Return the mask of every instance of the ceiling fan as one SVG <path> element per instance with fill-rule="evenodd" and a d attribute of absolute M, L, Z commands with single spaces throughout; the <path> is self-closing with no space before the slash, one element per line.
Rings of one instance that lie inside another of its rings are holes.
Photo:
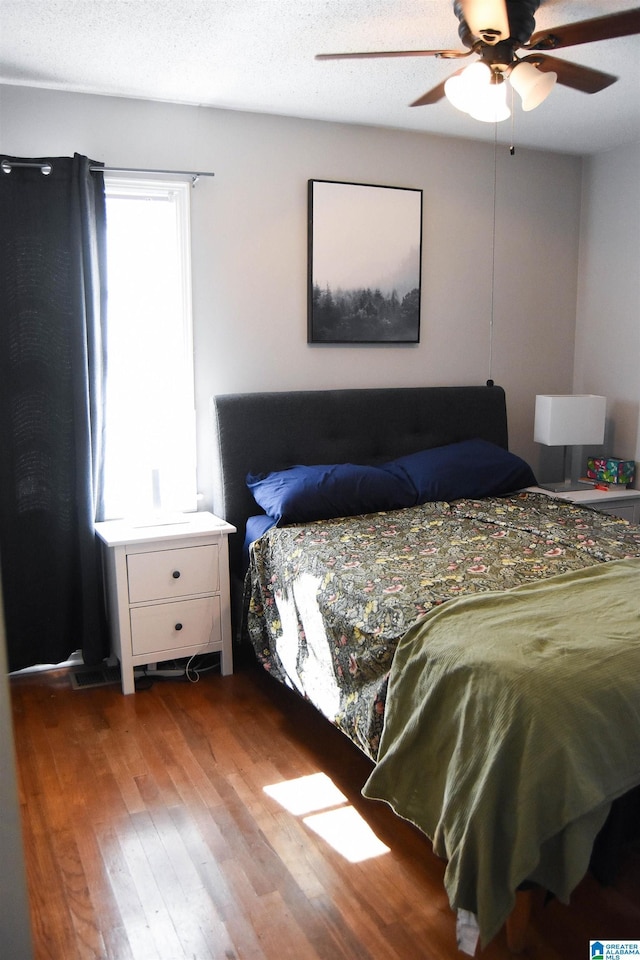
<path fill-rule="evenodd" d="M 458 35 L 466 50 L 418 50 L 317 54 L 316 59 L 320 60 L 431 56 L 444 59 L 463 59 L 475 54 L 480 58 L 465 69 L 460 69 L 409 105 L 413 107 L 434 104 L 446 96 L 453 105 L 478 119 L 494 122 L 511 116 L 506 100 L 506 78 L 521 97 L 523 109 L 530 110 L 537 106 L 548 96 L 555 82 L 589 94 L 601 91 L 616 81 L 616 76 L 549 55 L 547 51 L 640 33 L 640 7 L 595 18 L 535 32 L 535 14 L 542 0 L 453 0 L 453 10 L 459 21 Z M 521 50 L 525 52 L 524 56 L 516 54 Z"/>

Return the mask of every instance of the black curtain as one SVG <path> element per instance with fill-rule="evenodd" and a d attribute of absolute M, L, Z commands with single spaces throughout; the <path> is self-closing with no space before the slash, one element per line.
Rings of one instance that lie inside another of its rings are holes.
<path fill-rule="evenodd" d="M 103 442 L 104 324 L 106 309 L 106 218 L 103 173 L 89 171 L 94 162 L 77 154 L 72 158 L 38 158 L 28 163 L 51 165 L 51 172 L 44 176 L 40 167 L 11 166 L 11 172 L 0 171 L 0 541 L 9 669 L 14 670 L 41 663 L 59 663 L 81 648 L 85 663 L 98 664 L 108 653 L 99 558 L 93 520 L 101 518 L 101 487 Z M 25 159 L 2 156 L 0 160 L 21 162 Z"/>

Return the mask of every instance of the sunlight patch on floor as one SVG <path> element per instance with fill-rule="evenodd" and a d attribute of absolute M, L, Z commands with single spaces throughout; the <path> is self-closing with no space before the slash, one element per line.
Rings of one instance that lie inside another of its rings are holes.
<path fill-rule="evenodd" d="M 347 797 L 337 788 L 326 774 L 318 773 L 264 787 L 264 791 L 286 809 L 294 815 L 302 815 L 340 805 L 347 802 Z"/>
<path fill-rule="evenodd" d="M 357 863 L 389 852 L 389 848 L 378 839 L 366 822 L 351 805 L 305 817 L 302 821 L 321 837 L 350 862 Z"/>
<path fill-rule="evenodd" d="M 346 797 L 326 774 L 319 773 L 266 786 L 262 790 L 293 815 L 303 817 L 303 823 L 349 861 L 355 863 L 389 852 L 389 848 L 381 842 L 355 808 L 348 803 Z"/>

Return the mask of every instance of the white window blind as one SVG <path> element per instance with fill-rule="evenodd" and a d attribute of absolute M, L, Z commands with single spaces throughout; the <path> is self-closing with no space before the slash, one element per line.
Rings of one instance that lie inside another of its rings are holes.
<path fill-rule="evenodd" d="M 107 206 L 107 259 L 108 281 L 105 482 L 105 517 L 149 518 L 196 509 L 196 469 L 190 247 L 190 184 L 105 175 Z"/>

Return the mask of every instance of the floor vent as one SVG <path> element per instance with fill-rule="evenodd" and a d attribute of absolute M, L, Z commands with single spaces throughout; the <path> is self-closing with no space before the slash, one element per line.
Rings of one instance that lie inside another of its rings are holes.
<path fill-rule="evenodd" d="M 70 679 L 72 687 L 77 690 L 110 685 L 121 681 L 120 667 L 104 665 L 99 667 L 77 667 L 70 671 Z"/>

